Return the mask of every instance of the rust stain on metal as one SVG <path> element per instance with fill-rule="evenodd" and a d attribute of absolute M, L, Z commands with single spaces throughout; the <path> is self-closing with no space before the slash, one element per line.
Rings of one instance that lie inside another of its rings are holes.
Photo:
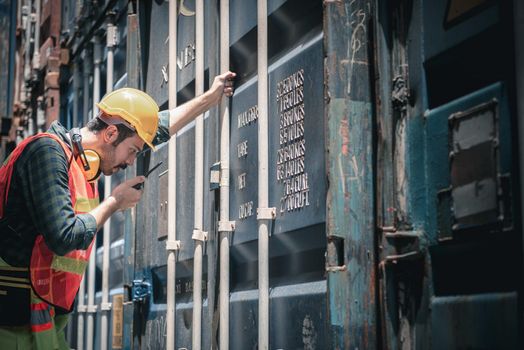
<path fill-rule="evenodd" d="M 349 121 L 346 119 L 342 119 L 340 123 L 339 131 L 339 135 L 341 136 L 342 141 L 342 145 L 341 149 L 342 155 L 347 156 L 349 155 L 349 144 L 350 138 L 349 125 Z"/>
<path fill-rule="evenodd" d="M 137 20 L 136 15 L 130 15 L 129 18 L 128 22 L 129 30 L 133 30 L 134 31 L 138 30 L 138 18 Z"/>
<path fill-rule="evenodd" d="M 336 6 L 338 12 L 340 16 L 344 16 L 345 14 L 345 10 L 344 1 L 340 0 L 324 0 L 324 6 L 331 5 Z"/>

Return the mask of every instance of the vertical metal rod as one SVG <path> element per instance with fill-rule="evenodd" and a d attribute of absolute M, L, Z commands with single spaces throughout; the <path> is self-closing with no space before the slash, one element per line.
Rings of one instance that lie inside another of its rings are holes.
<path fill-rule="evenodd" d="M 230 285 L 229 274 L 230 254 L 229 231 L 222 232 L 219 232 L 220 238 L 220 258 L 219 305 L 220 309 L 219 332 L 219 349 L 224 350 L 229 349 L 229 303 Z M 229 222 L 229 156 L 230 148 L 229 101 L 223 98 L 220 107 L 220 167 L 221 165 L 220 174 L 220 222 Z M 229 70 L 229 0 L 220 0 L 220 73 Z"/>
<path fill-rule="evenodd" d="M 35 3 L 36 12 L 35 15 L 35 34 L 33 58 L 33 71 L 35 71 L 39 69 L 40 63 L 40 29 L 41 7 L 41 0 L 36 0 Z"/>
<path fill-rule="evenodd" d="M 166 342 L 166 349 L 175 349 L 175 336 L 176 324 L 175 320 L 176 302 L 175 286 L 176 282 L 176 251 L 177 247 L 176 234 L 176 134 L 169 140 L 168 159 L 168 237 L 166 247 L 168 252 L 167 263 L 167 299 L 166 322 L 167 331 Z M 176 1 L 169 1 L 169 45 L 168 49 L 169 55 L 168 87 L 169 103 L 169 109 L 172 110 L 177 106 L 177 73 L 176 69 L 177 26 L 177 16 L 178 14 Z"/>
<path fill-rule="evenodd" d="M 193 289 L 193 310 L 192 333 L 192 348 L 195 350 L 201 350 L 202 302 L 202 272 L 203 246 L 204 242 L 201 234 L 203 231 L 203 173 L 204 151 L 203 147 L 204 139 L 204 126 L 203 115 L 199 115 L 196 119 L 195 130 L 195 190 L 194 199 L 195 203 L 194 220 L 194 230 L 200 233 L 198 238 L 193 237 L 195 244 L 194 256 Z M 195 27 L 196 39 L 195 66 L 195 95 L 199 97 L 204 91 L 204 7 L 203 0 L 196 0 L 195 8 L 196 16 L 196 23 Z"/>
<path fill-rule="evenodd" d="M 83 90 L 83 109 L 82 120 L 78 124 L 82 125 L 88 121 L 89 107 L 89 82 L 91 71 L 91 65 L 90 58 L 88 54 L 88 48 L 83 51 Z"/>
<path fill-rule="evenodd" d="M 92 251 L 90 256 L 89 267 L 88 292 L 88 306 L 86 350 L 92 350 L 94 347 L 94 330 L 95 316 L 97 307 L 95 303 L 96 252 L 96 237 L 95 235 Z M 91 118 L 95 116 L 97 112 L 96 104 L 100 98 L 100 72 L 101 50 L 101 44 L 99 36 L 94 36 L 93 40 L 94 44 L 93 57 L 93 87 L 92 110 Z"/>
<path fill-rule="evenodd" d="M 92 109 L 92 113 L 91 117 L 94 118 L 98 113 L 98 108 L 96 104 L 100 99 L 100 65 L 102 56 L 101 52 L 102 48 L 101 41 L 99 36 L 95 35 L 93 39 L 94 46 L 93 59 L 93 88 Z"/>
<path fill-rule="evenodd" d="M 268 94 L 268 68 L 267 51 L 268 47 L 267 30 L 267 0 L 258 0 L 257 4 L 258 42 L 258 106 L 259 110 L 258 147 L 258 192 L 259 200 L 258 207 L 263 209 L 268 208 Z M 259 321 L 258 348 L 264 350 L 269 348 L 269 255 L 268 250 L 269 236 L 268 232 L 269 219 L 263 218 L 258 220 L 258 249 L 259 259 L 258 264 L 259 274 L 258 278 L 259 286 L 258 317 Z"/>
<path fill-rule="evenodd" d="M 87 117 L 89 109 L 89 85 L 90 67 L 88 51 L 86 50 L 82 53 L 83 79 L 83 105 L 82 116 L 81 120 L 77 121 L 79 127 L 85 121 L 87 121 Z M 79 349 L 83 349 L 84 343 L 85 322 L 85 318 L 84 314 L 88 312 L 90 303 L 89 302 L 89 289 L 88 292 L 88 303 L 81 308 L 79 307 L 80 316 L 82 317 L 82 324 L 79 323 L 79 337 L 80 341 L 79 345 Z M 91 276 L 93 276 L 92 283 L 90 283 L 94 285 L 94 270 L 91 274 L 91 268 L 89 268 L 87 276 L 87 282 L 85 275 L 82 283 L 89 285 L 91 280 Z M 93 252 L 90 259 L 89 266 L 94 266 L 94 258 L 95 252 Z M 82 298 L 82 303 L 84 303 L 85 295 Z M 80 339 L 80 334 L 83 336 Z M 85 286 L 83 289 L 85 290 Z"/>
<path fill-rule="evenodd" d="M 72 127 L 78 127 L 78 113 L 79 103 L 78 99 L 80 88 L 80 80 L 79 63 L 76 59 L 73 63 L 73 102 L 72 123 Z"/>
<path fill-rule="evenodd" d="M 89 262 L 88 282 L 87 303 L 87 320 L 86 343 L 86 350 L 93 350 L 94 338 L 94 318 L 96 311 L 96 305 L 94 304 L 95 290 L 96 259 L 96 237 L 93 246 Z"/>
<path fill-rule="evenodd" d="M 85 301 L 85 274 L 82 279 L 78 294 L 78 300 L 77 311 L 78 315 L 77 322 L 77 343 L 76 350 L 84 350 L 84 331 L 85 323 L 84 325 L 86 308 Z"/>
<path fill-rule="evenodd" d="M 111 241 L 110 237 L 111 229 L 111 216 L 106 221 L 103 228 L 104 232 L 103 239 L 102 276 L 102 283 L 101 326 L 101 343 L 100 350 L 107 350 L 108 346 L 109 320 L 109 313 L 111 309 L 111 305 L 109 302 L 109 271 L 110 245 Z M 114 55 L 114 51 L 116 28 L 112 23 L 108 23 L 106 35 L 107 58 L 106 79 L 106 94 L 111 92 L 113 89 Z M 104 198 L 108 198 L 111 194 L 111 176 L 105 176 L 104 191 Z"/>

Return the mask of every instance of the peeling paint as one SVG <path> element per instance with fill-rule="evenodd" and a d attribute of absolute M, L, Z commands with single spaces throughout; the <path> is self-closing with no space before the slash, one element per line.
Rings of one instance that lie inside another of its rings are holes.
<path fill-rule="evenodd" d="M 396 180 L 395 187 L 397 198 L 397 217 L 402 222 L 406 222 L 407 212 L 407 191 L 408 193 L 407 185 L 406 162 L 406 137 L 407 139 L 406 130 L 406 118 L 401 118 L 398 122 L 395 132 L 395 148 L 394 161 Z"/>
<path fill-rule="evenodd" d="M 302 340 L 304 347 L 305 350 L 315 350 L 317 345 L 317 333 L 312 319 L 310 315 L 306 315 L 303 321 L 302 328 Z"/>
<path fill-rule="evenodd" d="M 151 320 L 147 322 L 145 335 L 145 339 L 148 339 L 147 348 L 148 350 L 165 349 L 166 344 L 167 328 L 167 323 L 166 318 L 163 314 L 157 318 Z"/>

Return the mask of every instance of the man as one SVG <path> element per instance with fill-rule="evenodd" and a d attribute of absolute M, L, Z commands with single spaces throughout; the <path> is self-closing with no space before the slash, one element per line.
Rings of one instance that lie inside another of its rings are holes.
<path fill-rule="evenodd" d="M 216 77 L 210 89 L 202 95 L 172 110 L 158 113 L 158 106 L 148 95 L 138 90 L 126 88 L 117 90 L 105 96 L 98 105 L 100 113 L 83 128 L 69 131 L 57 122 L 53 123 L 47 133 L 36 135 L 21 142 L 0 169 L 0 349 L 68 349 L 63 332 L 67 319 L 65 315 L 71 309 L 90 254 L 94 235 L 114 212 L 135 206 L 143 193 L 134 187 L 146 179 L 142 176 L 132 178 L 115 187 L 110 196 L 99 204 L 96 183 L 99 174 L 110 175 L 134 163 L 137 155 L 146 145 L 154 149 L 154 144 L 166 141 L 184 125 L 220 102 L 223 95 L 232 97 L 234 73 L 228 72 Z"/>

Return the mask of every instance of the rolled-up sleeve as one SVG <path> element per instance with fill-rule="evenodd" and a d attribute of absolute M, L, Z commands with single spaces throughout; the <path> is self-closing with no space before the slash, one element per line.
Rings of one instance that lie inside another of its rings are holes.
<path fill-rule="evenodd" d="M 55 254 L 62 255 L 76 249 L 86 249 L 92 241 L 97 229 L 95 217 L 88 213 L 76 215 L 73 208 L 69 187 L 68 162 L 60 145 L 54 140 L 47 138 L 42 138 L 34 142 L 24 163 L 18 168 L 23 184 L 23 195 L 28 207 L 29 215 L 38 232 L 42 234 L 47 245 Z"/>
<path fill-rule="evenodd" d="M 169 128 L 170 114 L 169 110 L 163 110 L 165 111 L 160 111 L 158 114 L 159 121 L 158 123 L 158 127 L 156 135 L 152 143 L 156 146 L 161 144 L 162 143 L 169 141 L 170 137 L 169 132 Z"/>

